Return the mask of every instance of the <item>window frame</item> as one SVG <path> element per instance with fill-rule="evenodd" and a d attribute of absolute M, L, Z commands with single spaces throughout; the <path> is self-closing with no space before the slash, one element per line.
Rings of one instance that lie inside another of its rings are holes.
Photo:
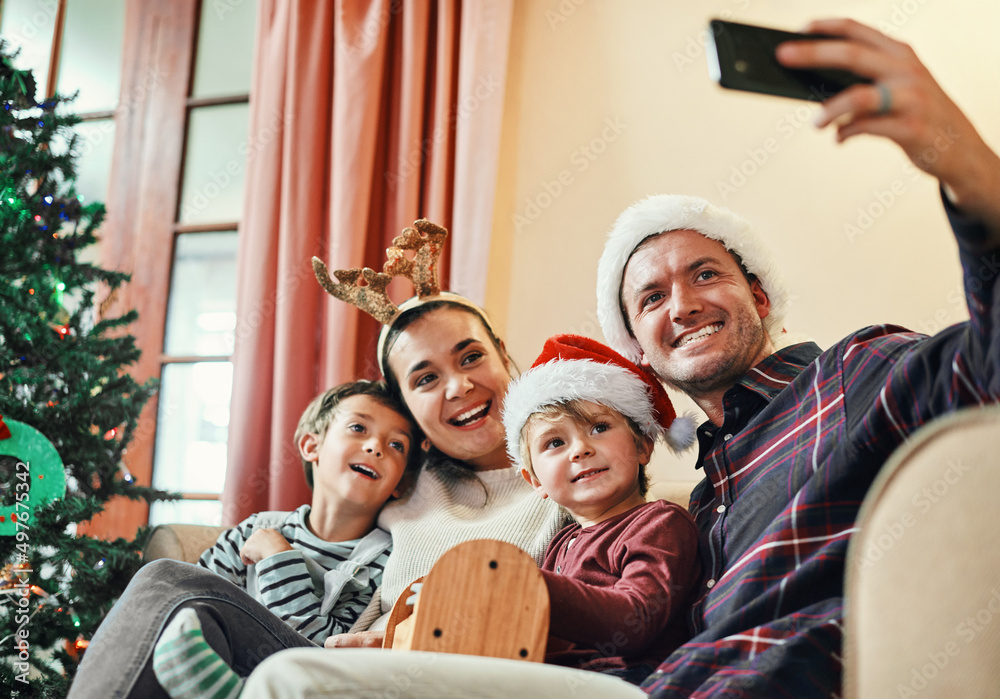
<path fill-rule="evenodd" d="M 136 307 L 140 318 L 129 328 L 143 354 L 132 372 L 138 380 L 161 379 L 166 364 L 231 361 L 231 355 L 179 356 L 164 353 L 167 313 L 176 244 L 179 235 L 240 230 L 240 221 L 219 221 L 195 224 L 179 224 L 188 125 L 193 109 L 250 102 L 248 93 L 206 98 L 191 98 L 202 4 L 201 0 L 175 0 L 165 4 L 127 0 L 120 103 L 128 95 L 143 95 L 119 110 L 107 201 L 109 217 L 102 233 L 102 264 L 132 274 L 132 279 L 116 300 L 115 314 Z M 150 485 L 153 476 L 159 401 L 158 394 L 145 406 L 125 463 L 139 484 Z M 90 526 L 93 534 L 130 537 L 149 520 L 149 507 L 144 501 L 116 500 Z M 222 493 L 181 492 L 182 499 L 197 501 L 218 500 Z M 154 82 L 152 89 L 147 84 L 151 76 Z"/>

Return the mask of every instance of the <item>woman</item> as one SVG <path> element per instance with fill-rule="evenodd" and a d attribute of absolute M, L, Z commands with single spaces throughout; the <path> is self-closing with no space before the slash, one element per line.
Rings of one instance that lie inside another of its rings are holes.
<path fill-rule="evenodd" d="M 549 541 L 567 519 L 552 502 L 539 498 L 509 462 L 500 412 L 510 378 L 510 359 L 481 309 L 458 295 L 445 293 L 426 300 L 412 298 L 379 338 L 379 364 L 390 388 L 399 393 L 433 447 L 413 490 L 403 499 L 387 504 L 379 518 L 379 525 L 392 534 L 394 548 L 384 573 L 381 595 L 382 618 L 373 625 L 374 636 L 329 639 L 327 646 L 379 645 L 389 610 L 411 581 L 424 575 L 444 552 L 463 541 L 486 538 L 502 540 L 516 545 L 540 562 Z"/>
<path fill-rule="evenodd" d="M 411 494 L 382 513 L 379 524 L 394 536 L 394 549 L 383 575 L 382 612 L 389 610 L 401 591 L 414 579 L 427 573 L 440 555 L 454 544 L 477 538 L 494 538 L 514 543 L 540 561 L 547 543 L 564 523 L 564 515 L 553 503 L 540 499 L 507 461 L 500 410 L 510 375 L 510 360 L 482 311 L 464 298 L 446 293 L 430 299 L 412 299 L 383 331 L 379 344 L 379 360 L 388 382 L 398 390 L 432 446 Z M 313 645 L 240 590 L 209 571 L 165 559 L 143 566 L 92 640 L 69 694 L 70 699 L 89 697 L 166 697 L 151 669 L 152 648 L 162 629 L 182 606 L 195 608 L 207 643 L 241 676 L 246 676 L 263 659 L 282 649 Z M 351 638 L 337 637 L 339 645 L 380 645 L 384 620 L 368 633 Z"/>

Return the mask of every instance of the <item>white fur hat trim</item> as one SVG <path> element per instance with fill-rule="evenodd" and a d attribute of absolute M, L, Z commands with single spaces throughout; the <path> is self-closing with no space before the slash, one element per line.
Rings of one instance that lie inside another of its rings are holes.
<path fill-rule="evenodd" d="M 754 228 L 745 219 L 726 209 L 713 206 L 702 198 L 683 195 L 654 195 L 641 200 L 627 209 L 619 216 L 610 232 L 598 266 L 597 293 L 597 309 L 598 319 L 608 345 L 635 363 L 641 362 L 641 348 L 628 329 L 621 310 L 620 297 L 624 270 L 635 248 L 645 239 L 659 233 L 676 230 L 693 230 L 720 242 L 729 250 L 739 255 L 748 271 L 756 276 L 770 301 L 770 312 L 763 322 L 772 340 L 776 341 L 782 331 L 789 300 L 788 291 L 765 245 Z"/>
<path fill-rule="evenodd" d="M 517 469 L 524 469 L 520 453 L 520 441 L 522 428 L 530 416 L 545 407 L 576 400 L 595 402 L 609 407 L 627 416 L 637 423 L 644 434 L 654 440 L 666 432 L 658 421 L 645 383 L 632 372 L 621 366 L 584 359 L 576 360 L 557 359 L 534 367 L 512 381 L 506 394 L 503 407 L 503 421 L 506 433 L 508 454 Z M 671 428 L 683 418 L 676 418 Z"/>

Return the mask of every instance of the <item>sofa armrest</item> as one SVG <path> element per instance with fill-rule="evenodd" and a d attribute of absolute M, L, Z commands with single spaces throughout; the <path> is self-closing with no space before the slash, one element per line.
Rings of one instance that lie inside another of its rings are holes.
<path fill-rule="evenodd" d="M 864 500 L 858 519 L 859 530 L 851 539 L 846 564 L 844 648 L 844 697 L 932 696 L 962 697 L 995 696 L 1000 642 L 1000 552 L 995 539 L 1000 522 L 996 499 L 1000 486 L 1000 453 L 997 449 L 997 436 L 1000 432 L 1000 405 L 967 409 L 936 419 L 916 432 L 886 462 Z"/>
<path fill-rule="evenodd" d="M 156 526 L 150 533 L 143 551 L 143 560 L 147 562 L 161 558 L 168 558 L 195 564 L 203 552 L 212 546 L 226 527 L 188 524 L 165 524 Z"/>

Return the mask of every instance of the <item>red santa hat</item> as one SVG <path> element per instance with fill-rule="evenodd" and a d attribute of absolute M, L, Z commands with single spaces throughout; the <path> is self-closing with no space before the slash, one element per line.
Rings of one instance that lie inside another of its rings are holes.
<path fill-rule="evenodd" d="M 511 382 L 504 401 L 503 416 L 509 456 L 518 468 L 524 468 L 520 454 L 520 440 L 523 426 L 531 416 L 546 407 L 574 401 L 589 401 L 607 406 L 632 419 L 648 437 L 654 440 L 662 435 L 673 450 L 680 451 L 692 445 L 695 437 L 695 421 L 688 416 L 678 417 L 664 388 L 656 377 L 601 343 L 586 337 L 565 334 L 555 336 L 547 340 L 540 355 L 529 370 Z"/>
<path fill-rule="evenodd" d="M 729 210 L 714 206 L 702 198 L 683 195 L 653 195 L 635 203 L 619 216 L 610 232 L 598 266 L 597 283 L 597 314 L 606 342 L 631 361 L 640 362 L 641 348 L 629 329 L 622 310 L 621 291 L 625 268 L 637 246 L 647 238 L 667 231 L 694 230 L 708 238 L 719 241 L 729 251 L 740 256 L 745 270 L 756 276 L 770 301 L 770 312 L 763 324 L 775 344 L 785 344 L 780 338 L 789 304 L 789 293 L 764 242 L 750 223 Z"/>

